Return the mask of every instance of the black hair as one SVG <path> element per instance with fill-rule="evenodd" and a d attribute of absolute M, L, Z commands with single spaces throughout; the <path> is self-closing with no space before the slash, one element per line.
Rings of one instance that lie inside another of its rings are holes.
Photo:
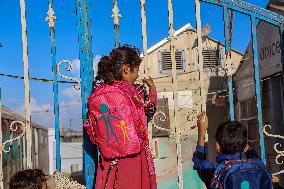
<path fill-rule="evenodd" d="M 135 68 L 139 67 L 141 62 L 140 53 L 139 49 L 133 46 L 127 45 L 123 45 L 112 50 L 109 56 L 103 56 L 100 60 L 98 64 L 98 68 L 97 75 L 95 79 L 95 86 L 96 86 L 101 83 L 112 84 L 114 80 L 122 80 L 122 71 L 121 69 L 123 65 L 127 65 L 128 64 L 132 70 Z"/>
<path fill-rule="evenodd" d="M 46 176 L 42 170 L 40 169 L 25 169 L 27 170 L 20 171 L 15 173 L 11 178 L 9 184 L 9 188 L 12 189 L 42 189 L 42 183 L 47 181 Z"/>
<path fill-rule="evenodd" d="M 229 122 L 222 123 L 217 129 L 216 134 L 215 136 L 216 140 L 220 146 L 222 153 L 226 154 L 230 154 L 241 153 L 243 152 L 247 144 L 247 130 L 240 122 L 236 121 L 227 121 Z"/>

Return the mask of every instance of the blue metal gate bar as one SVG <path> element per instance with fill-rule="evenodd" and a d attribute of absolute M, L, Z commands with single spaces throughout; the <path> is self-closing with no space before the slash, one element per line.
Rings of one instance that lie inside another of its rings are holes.
<path fill-rule="evenodd" d="M 240 0 L 201 0 L 201 1 L 213 4 L 220 6 L 225 6 L 232 10 L 233 10 L 246 14 L 250 16 L 254 16 L 257 19 L 263 20 L 267 22 L 280 27 L 284 22 L 284 16 L 278 14 L 268 10 Z"/>
<path fill-rule="evenodd" d="M 228 77 L 228 81 L 229 95 L 229 99 L 230 115 L 230 120 L 233 121 L 235 120 L 234 103 L 234 99 L 233 88 L 233 80 L 232 75 L 229 75 Z"/>
<path fill-rule="evenodd" d="M 228 8 L 225 6 L 224 5 L 223 12 L 224 26 L 225 44 L 225 51 L 226 61 L 228 57 L 229 56 L 231 51 L 230 47 L 229 32 L 229 21 Z M 230 120 L 233 121 L 235 120 L 234 105 L 233 85 L 233 81 L 232 76 L 230 70 L 229 72 L 228 79 L 229 97 L 230 116 Z M 227 62 L 226 62 L 227 64 L 229 63 Z"/>
<path fill-rule="evenodd" d="M 224 27 L 225 43 L 226 56 L 230 53 L 231 49 L 230 48 L 229 31 L 229 17 L 228 12 L 229 14 L 228 7 L 226 6 L 224 6 L 223 11 Z"/>
<path fill-rule="evenodd" d="M 53 78 L 53 83 L 54 103 L 54 107 L 55 125 L 55 129 L 56 149 L 56 169 L 57 171 L 61 171 L 61 160 L 60 151 L 61 153 L 60 146 L 60 136 L 59 117 L 59 111 L 58 94 L 58 90 L 57 73 L 56 54 L 56 50 L 55 33 L 54 22 L 56 18 L 54 15 L 53 8 L 52 9 L 53 4 L 53 0 L 49 0 L 48 3 L 49 10 L 48 11 L 48 16 L 50 17 L 47 17 L 49 21 L 50 34 L 51 44 L 52 64 Z"/>
<path fill-rule="evenodd" d="M 92 91 L 94 78 L 93 67 L 92 41 L 91 32 L 90 5 L 90 0 L 76 0 L 76 5 L 77 17 L 78 21 L 77 25 L 79 33 L 78 37 L 79 41 L 79 52 L 80 64 L 81 86 L 82 108 L 82 114 L 83 122 L 85 122 L 87 115 L 87 101 Z M 94 184 L 94 177 L 96 172 L 97 150 L 96 146 L 91 143 L 87 134 L 85 130 L 83 130 L 84 148 L 83 160 L 84 170 L 85 182 L 87 189 L 92 189 Z"/>
<path fill-rule="evenodd" d="M 253 55 L 254 75 L 255 85 L 255 89 L 257 104 L 257 111 L 258 123 L 260 139 L 261 157 L 262 160 L 265 165 L 266 163 L 266 153 L 264 137 L 262 130 L 263 128 L 262 112 L 262 108 L 261 85 L 261 80 L 259 72 L 260 72 L 258 61 L 258 52 L 257 43 L 256 24 L 256 18 L 253 16 L 251 16 L 251 29 L 252 39 Z"/>

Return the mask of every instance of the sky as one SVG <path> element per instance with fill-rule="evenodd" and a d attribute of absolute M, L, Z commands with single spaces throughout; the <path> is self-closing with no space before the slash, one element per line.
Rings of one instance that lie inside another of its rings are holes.
<path fill-rule="evenodd" d="M 26 0 L 26 9 L 28 41 L 29 71 L 30 77 L 34 77 L 52 79 L 51 47 L 50 43 L 49 28 L 45 19 L 47 15 L 48 5 L 48 0 Z M 20 13 L 20 7 L 19 0 L 0 0 L 0 42 L 3 47 L 0 47 L 0 74 L 23 75 L 22 48 Z M 65 73 L 74 77 L 80 77 L 79 71 L 80 67 L 78 47 L 78 33 L 76 24 L 77 18 L 74 12 L 75 5 L 74 0 L 53 0 L 53 8 L 58 19 L 55 24 L 57 62 L 63 60 L 69 60 L 73 62 L 73 68 L 72 73 Z M 97 70 L 97 63 L 101 56 L 108 54 L 114 46 L 114 42 L 113 21 L 111 17 L 112 0 L 91 0 L 91 23 L 93 40 L 92 45 L 94 57 L 94 70 Z M 118 0 L 119 8 L 122 15 L 120 22 L 120 40 L 121 44 L 132 44 L 142 49 L 142 42 L 140 8 L 140 0 Z M 54 127 L 53 104 L 53 96 L 52 83 L 44 83 L 36 81 L 30 81 L 31 101 L 32 121 L 47 127 Z M 59 84 L 60 120 L 60 126 L 67 128 L 72 128 L 78 130 L 82 129 L 81 110 L 81 102 L 80 91 L 73 90 L 73 86 L 69 84 Z M 166 0 L 146 0 L 147 27 L 148 41 L 148 49 L 156 43 L 168 36 L 168 12 Z M 23 80 L 4 77 L 0 76 L 0 84 L 2 92 L 2 104 L 10 109 L 19 113 L 24 113 L 24 84 Z M 212 30 L 209 36 L 223 43 L 224 39 L 222 9 L 217 6 L 201 3 L 201 10 L 202 26 L 208 23 Z M 232 45 L 234 49 L 244 52 L 250 39 L 250 24 L 249 17 L 235 12 L 234 18 L 233 35 Z M 195 28 L 196 22 L 194 0 L 173 0 L 174 22 L 175 31 L 189 22 Z M 266 7 L 268 0 L 248 0 L 246 1 L 261 7 Z"/>

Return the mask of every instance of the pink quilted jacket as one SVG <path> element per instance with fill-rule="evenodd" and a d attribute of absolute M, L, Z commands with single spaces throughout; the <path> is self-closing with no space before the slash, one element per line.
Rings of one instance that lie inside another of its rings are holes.
<path fill-rule="evenodd" d="M 89 121 L 86 122 L 84 126 L 92 142 L 97 145 L 102 155 L 106 158 L 113 159 L 117 159 L 137 154 L 144 150 L 145 150 L 147 158 L 150 175 L 154 175 L 155 172 L 153 160 L 148 142 L 148 132 L 147 130 L 144 107 L 148 105 L 144 98 L 145 94 L 134 85 L 130 83 L 122 81 L 115 81 L 112 85 L 102 84 L 94 90 L 93 94 L 90 96 L 88 104 L 89 110 Z M 156 91 L 150 91 L 150 97 L 154 105 L 157 105 Z"/>

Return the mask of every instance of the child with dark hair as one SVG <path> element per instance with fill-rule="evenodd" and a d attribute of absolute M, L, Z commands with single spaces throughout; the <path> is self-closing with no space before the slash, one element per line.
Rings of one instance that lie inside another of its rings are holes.
<path fill-rule="evenodd" d="M 199 177 L 205 184 L 207 188 L 214 189 L 271 189 L 273 188 L 271 175 L 270 174 L 260 159 L 255 150 L 248 146 L 247 139 L 247 130 L 239 121 L 229 121 L 221 124 L 217 129 L 215 137 L 216 139 L 216 150 L 218 154 L 216 158 L 217 166 L 206 159 L 206 155 L 204 147 L 205 139 L 205 133 L 208 127 L 208 119 L 205 113 L 203 113 L 199 116 L 198 123 L 198 140 L 196 150 L 193 156 L 194 170 L 197 170 Z"/>
<path fill-rule="evenodd" d="M 143 82 L 146 83 L 149 89 L 149 96 L 146 92 L 146 88 L 141 85 L 134 84 L 138 77 L 139 66 L 141 62 L 140 53 L 135 47 L 125 45 L 112 50 L 109 56 L 102 57 L 98 65 L 98 71 L 95 80 L 95 88 L 89 99 L 88 105 L 89 111 L 89 120 L 84 126 L 92 142 L 98 145 L 100 153 L 100 158 L 97 172 L 95 189 L 103 189 L 157 189 L 154 164 L 148 140 L 146 116 L 151 117 L 154 115 L 157 103 L 157 95 L 155 86 L 151 78 L 148 79 L 144 78 Z"/>
<path fill-rule="evenodd" d="M 9 188 L 12 189 L 47 189 L 47 182 L 46 176 L 41 169 L 25 169 L 27 170 L 20 171 L 14 174 L 10 180 L 9 184 Z"/>

